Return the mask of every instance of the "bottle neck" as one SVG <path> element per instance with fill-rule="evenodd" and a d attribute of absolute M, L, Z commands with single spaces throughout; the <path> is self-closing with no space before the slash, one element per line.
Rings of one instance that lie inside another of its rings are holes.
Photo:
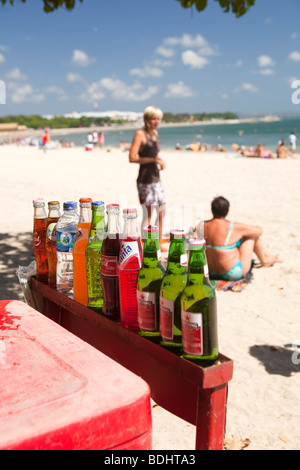
<path fill-rule="evenodd" d="M 194 249 L 190 251 L 188 270 L 188 282 L 191 284 L 199 284 L 197 285 L 205 284 L 209 284 L 209 278 L 207 261 L 205 251 L 205 247 L 197 249 Z"/>
<path fill-rule="evenodd" d="M 151 238 L 151 234 L 147 239 L 145 239 L 143 247 L 143 266 L 148 267 L 156 267 L 159 265 L 160 261 L 160 248 L 158 238 Z"/>
<path fill-rule="evenodd" d="M 119 213 L 116 213 L 109 211 L 108 212 L 107 231 L 108 235 L 113 234 L 118 234 L 119 232 Z"/>
<path fill-rule="evenodd" d="M 184 240 L 182 237 L 177 239 L 171 239 L 168 258 L 168 263 L 167 270 L 173 273 L 178 273 L 178 274 L 186 272 L 187 262 L 187 258 Z"/>
<path fill-rule="evenodd" d="M 79 223 L 90 223 L 91 221 L 91 206 L 89 205 L 81 205 L 80 208 Z"/>
<path fill-rule="evenodd" d="M 60 207 L 58 206 L 50 206 L 49 209 L 48 215 L 48 219 L 56 219 L 60 217 Z"/>
<path fill-rule="evenodd" d="M 105 226 L 105 221 L 104 212 L 104 208 L 93 208 L 92 212 L 91 231 L 94 230 L 103 230 L 104 232 Z"/>
<path fill-rule="evenodd" d="M 37 219 L 42 219 L 47 218 L 45 207 L 46 206 L 38 206 L 34 208 L 34 218 Z"/>
<path fill-rule="evenodd" d="M 134 218 L 128 217 L 130 218 L 124 217 L 124 225 L 123 238 L 130 237 L 136 238 L 140 236 L 139 235 L 137 227 L 137 219 L 135 216 Z"/>

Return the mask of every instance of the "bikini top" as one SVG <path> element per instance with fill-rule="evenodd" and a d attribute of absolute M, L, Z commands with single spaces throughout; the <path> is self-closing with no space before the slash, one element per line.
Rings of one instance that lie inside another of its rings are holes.
<path fill-rule="evenodd" d="M 228 250 L 232 249 L 237 248 L 241 245 L 241 240 L 239 240 L 233 244 L 229 245 L 227 245 L 228 242 L 233 229 L 233 222 L 230 222 L 230 225 L 228 233 L 225 241 L 223 246 L 211 245 L 207 245 L 207 248 L 215 249 L 216 250 Z M 200 226 L 200 232 L 202 232 L 202 236 L 204 234 L 203 225 L 203 223 L 205 222 L 201 221 Z"/>

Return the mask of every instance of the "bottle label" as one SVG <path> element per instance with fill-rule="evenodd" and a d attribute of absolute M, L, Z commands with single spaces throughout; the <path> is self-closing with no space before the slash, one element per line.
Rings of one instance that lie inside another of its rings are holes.
<path fill-rule="evenodd" d="M 209 273 L 208 266 L 209 265 L 205 264 L 203 270 L 204 268 L 204 276 L 208 278 L 209 277 Z"/>
<path fill-rule="evenodd" d="M 116 256 L 111 256 L 103 255 L 102 253 L 101 260 L 101 275 L 107 276 L 110 277 L 116 277 L 118 274 L 118 257 Z"/>
<path fill-rule="evenodd" d="M 138 323 L 139 327 L 143 330 L 152 331 L 156 331 L 156 304 L 155 293 L 151 292 L 137 291 L 137 296 L 138 318 Z"/>
<path fill-rule="evenodd" d="M 57 251 L 62 252 L 72 252 L 74 243 L 75 241 L 76 232 L 56 231 L 57 240 L 56 238 Z"/>
<path fill-rule="evenodd" d="M 121 247 L 120 246 L 119 261 L 119 269 L 124 268 L 128 261 L 131 257 L 136 257 L 138 262 L 138 267 L 141 268 L 142 266 L 140 255 L 137 242 L 131 242 L 123 241 Z"/>
<path fill-rule="evenodd" d="M 49 239 L 51 241 L 56 241 L 56 223 L 50 223 L 47 228 L 47 239 Z"/>
<path fill-rule="evenodd" d="M 180 257 L 180 265 L 183 266 L 187 266 L 188 264 L 187 258 L 187 254 L 185 253 L 186 254 L 181 254 Z"/>
<path fill-rule="evenodd" d="M 182 343 L 183 349 L 186 354 L 196 355 L 200 356 L 203 355 L 203 317 L 201 313 L 193 313 L 182 310 L 181 313 L 182 337 Z"/>
<path fill-rule="evenodd" d="M 163 340 L 173 340 L 173 333 L 174 313 L 174 301 L 169 299 L 164 298 L 160 295 L 160 334 Z"/>
<path fill-rule="evenodd" d="M 161 258 L 161 252 L 160 248 L 157 252 L 157 258 L 160 262 Z"/>

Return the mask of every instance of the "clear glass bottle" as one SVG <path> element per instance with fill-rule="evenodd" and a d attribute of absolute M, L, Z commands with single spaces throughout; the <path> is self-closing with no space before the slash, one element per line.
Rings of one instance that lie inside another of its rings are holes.
<path fill-rule="evenodd" d="M 46 235 L 46 251 L 47 255 L 49 272 L 48 277 L 48 285 L 53 288 L 57 287 L 56 286 L 56 271 L 57 263 L 56 240 L 56 226 L 58 221 L 61 216 L 60 209 L 60 203 L 57 201 L 49 201 L 48 204 L 47 234 Z"/>

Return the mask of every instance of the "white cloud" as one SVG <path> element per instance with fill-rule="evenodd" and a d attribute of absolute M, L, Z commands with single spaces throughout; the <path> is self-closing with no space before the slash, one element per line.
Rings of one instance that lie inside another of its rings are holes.
<path fill-rule="evenodd" d="M 262 75 L 270 75 L 274 74 L 274 70 L 270 68 L 263 68 L 258 72 Z"/>
<path fill-rule="evenodd" d="M 17 80 L 27 80 L 27 76 L 22 74 L 19 68 L 15 68 L 6 74 L 6 76 L 7 78 Z"/>
<path fill-rule="evenodd" d="M 144 87 L 140 82 L 136 81 L 132 85 L 128 85 L 122 81 L 118 79 L 106 77 L 95 83 L 88 86 L 84 92 L 80 97 L 83 101 L 92 102 L 95 98 L 102 99 L 106 97 L 109 92 L 112 98 L 125 101 L 135 101 L 135 102 L 148 100 L 159 91 L 159 88 L 155 86 Z"/>
<path fill-rule="evenodd" d="M 271 57 L 267 55 L 263 55 L 259 56 L 257 60 L 258 60 L 259 67 L 270 67 L 275 65 L 275 64 Z"/>
<path fill-rule="evenodd" d="M 199 34 L 194 37 L 188 34 L 184 34 L 179 38 L 175 37 L 171 37 L 167 38 L 164 40 L 164 44 L 171 46 L 180 45 L 185 48 L 198 48 L 205 47 L 209 44 L 208 43 L 204 37 Z"/>
<path fill-rule="evenodd" d="M 61 88 L 56 86 L 50 86 L 45 89 L 45 93 L 49 94 L 53 94 L 56 95 L 59 101 L 64 101 L 68 99 L 66 92 Z"/>
<path fill-rule="evenodd" d="M 289 59 L 297 62 L 300 61 L 300 52 L 296 51 L 294 51 L 289 54 Z"/>
<path fill-rule="evenodd" d="M 20 103 L 26 101 L 30 98 L 32 98 L 33 93 L 34 91 L 31 85 L 29 84 L 25 84 L 21 86 L 18 84 L 14 82 L 8 82 L 7 85 L 7 90 L 11 100 L 14 103 Z"/>
<path fill-rule="evenodd" d="M 173 49 L 164 47 L 165 46 L 159 46 L 156 50 L 155 52 L 160 55 L 161 55 L 166 58 L 170 58 L 174 56 L 175 53 Z"/>
<path fill-rule="evenodd" d="M 237 93 L 239 92 L 244 91 L 255 93 L 259 91 L 257 87 L 250 83 L 244 83 L 238 87 L 233 91 Z"/>
<path fill-rule="evenodd" d="M 292 39 L 297 39 L 298 38 L 298 34 L 299 33 L 295 32 L 291 34 L 290 37 Z"/>
<path fill-rule="evenodd" d="M 182 53 L 182 61 L 184 65 L 188 65 L 192 68 L 196 68 L 200 69 L 206 66 L 209 62 L 205 57 L 200 56 L 195 52 L 191 50 L 187 50 Z"/>
<path fill-rule="evenodd" d="M 131 70 L 130 73 L 131 75 L 135 75 L 141 78 L 150 77 L 155 77 L 157 78 L 162 76 L 163 75 L 163 71 L 160 68 L 156 67 L 152 67 L 148 65 L 146 65 L 143 69 L 137 68 Z"/>
<path fill-rule="evenodd" d="M 68 73 L 66 77 L 67 82 L 72 83 L 83 81 L 85 80 L 81 77 L 81 75 L 73 73 Z"/>
<path fill-rule="evenodd" d="M 173 84 L 169 84 L 167 87 L 167 92 L 165 93 L 165 97 L 168 98 L 186 98 L 191 97 L 195 95 L 195 92 L 181 81 L 178 82 Z"/>
<path fill-rule="evenodd" d="M 84 51 L 76 49 L 76 50 L 73 51 L 72 62 L 77 65 L 83 67 L 85 67 L 91 64 L 96 60 L 94 59 L 89 57 Z"/>
<path fill-rule="evenodd" d="M 0 53 L 0 63 L 4 63 L 5 62 L 5 58 L 4 55 Z"/>
<path fill-rule="evenodd" d="M 242 60 L 238 60 L 235 65 L 237 67 L 241 67 L 243 65 L 243 61 Z"/>

